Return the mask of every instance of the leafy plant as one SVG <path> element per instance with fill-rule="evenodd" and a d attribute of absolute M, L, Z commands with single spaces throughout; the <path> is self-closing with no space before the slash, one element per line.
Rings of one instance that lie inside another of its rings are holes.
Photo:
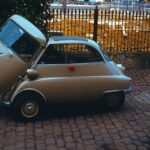
<path fill-rule="evenodd" d="M 45 24 L 44 20 L 50 19 L 51 18 L 50 7 L 50 2 L 51 4 L 52 0 L 0 0 L 0 11 L 1 9 L 0 18 L 0 24 L 1 24 L 10 16 L 14 14 L 18 14 L 23 16 L 28 19 L 35 24 L 42 30 L 47 29 L 43 26 L 45 26 Z"/>

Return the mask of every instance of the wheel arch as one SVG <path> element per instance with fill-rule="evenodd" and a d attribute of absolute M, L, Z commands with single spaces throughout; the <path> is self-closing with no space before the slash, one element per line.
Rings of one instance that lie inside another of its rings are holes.
<path fill-rule="evenodd" d="M 121 90 L 110 90 L 103 92 L 103 96 L 104 95 L 112 93 L 123 93 L 124 95 L 125 91 L 124 93 L 124 89 L 119 89 Z"/>
<path fill-rule="evenodd" d="M 102 100 L 103 104 L 106 109 L 113 110 L 119 110 L 123 105 L 125 101 L 125 94 L 123 90 L 114 90 L 107 92 L 103 95 Z"/>
<path fill-rule="evenodd" d="M 14 95 L 13 96 L 11 100 L 12 104 L 13 103 L 17 102 L 15 101 L 18 100 L 19 97 L 23 95 L 27 95 L 28 93 L 28 95 L 32 94 L 33 95 L 38 95 L 36 96 L 40 97 L 41 101 L 44 100 L 42 101 L 47 102 L 47 100 L 44 94 L 41 92 L 35 89 L 29 88 L 30 89 L 25 89 L 20 91 Z"/>

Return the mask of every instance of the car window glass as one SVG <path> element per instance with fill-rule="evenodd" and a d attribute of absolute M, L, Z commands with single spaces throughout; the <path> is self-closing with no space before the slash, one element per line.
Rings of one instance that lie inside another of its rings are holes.
<path fill-rule="evenodd" d="M 99 53 L 93 48 L 89 46 L 81 44 L 61 44 L 59 45 L 50 45 L 47 49 L 46 51 L 41 58 L 39 62 L 41 64 L 57 64 L 74 63 L 81 63 L 96 62 L 103 61 L 103 59 Z"/>
<path fill-rule="evenodd" d="M 9 21 L 1 28 L 0 33 L 0 40 L 4 42 L 5 43 L 10 47 L 24 34 L 24 31 L 17 26 L 14 22 L 10 21 Z"/>
<path fill-rule="evenodd" d="M 38 63 L 41 64 L 64 64 L 65 62 L 65 53 L 63 51 L 63 45 L 56 45 L 58 46 L 54 45 L 52 46 L 51 44 L 47 49 L 46 51 L 41 58 Z"/>
<path fill-rule="evenodd" d="M 72 45 L 65 45 L 65 47 L 67 55 L 67 63 L 81 63 L 96 62 L 103 61 L 103 59 L 99 53 L 92 47 L 86 45 L 80 44 L 74 44 Z"/>
<path fill-rule="evenodd" d="M 27 62 L 30 61 L 30 60 L 37 50 L 39 46 L 39 43 L 28 35 L 28 34 L 25 33 L 25 34 L 16 41 L 11 47 L 15 53 L 19 55 L 19 57 L 20 57 L 25 61 Z"/>
<path fill-rule="evenodd" d="M 0 40 L 4 43 L 15 53 L 24 61 L 26 62 L 30 61 L 34 53 L 35 53 L 39 46 L 39 43 L 35 40 L 29 35 L 24 31 L 15 23 L 12 21 L 8 21 L 2 27 L 0 31 Z"/>

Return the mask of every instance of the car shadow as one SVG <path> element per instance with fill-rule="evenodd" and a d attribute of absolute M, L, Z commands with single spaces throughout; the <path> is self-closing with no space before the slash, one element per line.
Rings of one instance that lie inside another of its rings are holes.
<path fill-rule="evenodd" d="M 120 112 L 124 111 L 125 107 L 123 107 L 120 109 L 116 111 L 106 109 L 103 104 L 103 103 L 98 101 L 95 101 L 91 102 L 87 102 L 69 103 L 52 103 L 47 104 L 46 108 L 39 118 L 35 121 L 49 120 L 52 119 L 57 119 L 68 118 L 66 119 L 79 117 L 94 116 L 101 115 L 105 114 L 106 115 L 111 112 L 112 113 L 116 112 Z"/>
<path fill-rule="evenodd" d="M 51 104 L 48 104 L 45 112 L 44 115 L 45 118 L 54 118 L 58 117 L 56 118 L 67 117 L 72 117 L 88 115 L 96 114 L 101 113 L 105 113 L 109 111 L 107 110 L 98 102 L 81 102 L 83 103 L 79 102 L 81 103 L 67 103 L 53 104 L 55 103 Z"/>
<path fill-rule="evenodd" d="M 0 111 L 0 117 L 6 117 L 8 121 L 9 120 L 10 120 L 18 122 L 36 122 L 41 121 L 55 119 L 68 118 L 73 118 L 83 116 L 81 117 L 92 115 L 101 115 L 109 113 L 118 112 L 116 111 L 109 110 L 105 108 L 101 102 L 93 101 L 94 102 L 89 102 L 71 103 L 67 103 L 69 102 L 63 103 L 47 103 L 42 114 L 36 119 L 29 120 L 27 121 L 20 119 L 13 114 L 14 110 L 13 108 L 9 108 L 3 107 Z M 119 110 L 120 112 L 124 111 L 125 107 L 123 107 Z"/>

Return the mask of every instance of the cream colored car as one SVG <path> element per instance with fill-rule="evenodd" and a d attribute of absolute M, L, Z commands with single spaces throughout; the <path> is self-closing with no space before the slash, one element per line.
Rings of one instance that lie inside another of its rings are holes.
<path fill-rule="evenodd" d="M 72 102 L 85 101 L 102 100 L 107 108 L 112 109 L 118 109 L 123 105 L 125 98 L 124 93 L 130 90 L 130 83 L 131 79 L 123 74 L 124 67 L 121 65 L 117 65 L 105 55 L 97 43 L 89 39 L 78 37 L 58 36 L 50 37 L 47 43 L 45 36 L 32 24 L 21 16 L 15 15 L 8 19 L 8 20 L 2 27 L 0 33 L 0 93 L 3 93 L 3 102 L 6 104 L 11 104 L 16 113 L 22 117 L 29 119 L 37 117 L 42 111 L 44 104 L 48 102 Z"/>

